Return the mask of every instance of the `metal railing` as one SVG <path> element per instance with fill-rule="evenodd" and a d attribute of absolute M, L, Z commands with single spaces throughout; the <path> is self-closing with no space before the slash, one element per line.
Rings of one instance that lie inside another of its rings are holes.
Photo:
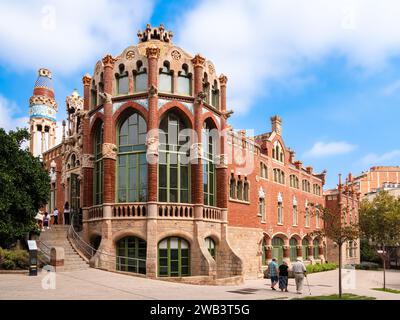
<path fill-rule="evenodd" d="M 49 263 L 51 258 L 50 259 L 50 254 L 51 248 L 42 241 L 40 240 L 36 240 L 37 242 L 38 251 L 43 254 L 44 258 L 42 262 L 47 263 Z"/>

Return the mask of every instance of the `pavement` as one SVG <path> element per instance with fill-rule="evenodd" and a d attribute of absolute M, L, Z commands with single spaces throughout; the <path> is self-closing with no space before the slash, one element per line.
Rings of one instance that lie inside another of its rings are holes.
<path fill-rule="evenodd" d="M 58 299 L 95 300 L 99 299 L 138 300 L 204 300 L 247 300 L 290 299 L 310 295 L 319 295 L 336 294 L 338 290 L 338 270 L 317 273 L 308 275 L 309 288 L 305 280 L 303 294 L 299 295 L 295 293 L 294 279 L 289 279 L 289 292 L 271 291 L 269 279 L 247 280 L 244 284 L 236 286 L 213 286 L 182 284 L 159 280 L 154 280 L 141 277 L 104 271 L 90 268 L 86 270 L 54 273 L 42 272 L 37 276 L 32 276 L 17 274 L 0 274 L 0 300 L 11 299 Z M 383 300 L 400 300 L 400 294 L 389 293 L 371 290 L 373 288 L 382 287 L 383 274 L 379 271 L 353 270 L 349 273 L 344 275 L 343 282 L 344 292 L 373 297 Z M 400 271 L 386 271 L 387 287 L 400 290 Z"/>

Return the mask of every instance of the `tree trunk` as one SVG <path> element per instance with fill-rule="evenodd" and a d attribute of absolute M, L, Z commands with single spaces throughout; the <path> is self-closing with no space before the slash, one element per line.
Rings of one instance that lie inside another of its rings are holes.
<path fill-rule="evenodd" d="M 383 260 L 383 288 L 385 291 L 386 287 L 386 271 L 385 273 L 386 269 L 386 258 L 385 245 L 381 246 L 383 247 L 383 256 L 382 254 Z"/>
<path fill-rule="evenodd" d="M 342 273 L 341 275 L 342 267 L 342 244 L 338 244 L 339 250 L 339 269 L 339 297 L 341 300 L 342 296 Z"/>

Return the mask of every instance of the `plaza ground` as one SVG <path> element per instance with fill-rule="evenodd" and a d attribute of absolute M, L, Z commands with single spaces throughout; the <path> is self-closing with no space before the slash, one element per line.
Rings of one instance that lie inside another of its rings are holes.
<path fill-rule="evenodd" d="M 46 274 L 41 272 L 37 277 L 18 274 L 0 274 L 0 299 L 126 299 L 137 300 L 144 299 L 148 300 L 171 299 L 175 300 L 190 299 L 198 300 L 207 299 L 235 300 L 260 299 L 288 299 L 302 297 L 295 293 L 294 279 L 289 279 L 289 292 L 271 291 L 268 280 L 264 279 L 256 280 L 247 280 L 244 284 L 237 286 L 211 286 L 182 284 L 108 272 L 89 268 L 91 269 L 71 272 L 56 273 L 56 289 L 42 289 L 42 281 Z M 371 288 L 382 287 L 382 272 L 376 271 L 366 271 L 356 270 L 355 275 L 355 289 L 345 289 L 344 292 L 373 297 L 386 300 L 391 299 L 400 300 L 400 295 L 391 293 L 376 291 Z M 310 274 L 308 278 L 312 295 L 325 295 L 337 293 L 337 280 L 338 272 L 336 270 L 320 273 Z M 400 271 L 387 271 L 387 287 L 400 290 Z M 302 296 L 310 296 L 306 281 Z M 344 283 L 350 278 L 345 277 Z"/>

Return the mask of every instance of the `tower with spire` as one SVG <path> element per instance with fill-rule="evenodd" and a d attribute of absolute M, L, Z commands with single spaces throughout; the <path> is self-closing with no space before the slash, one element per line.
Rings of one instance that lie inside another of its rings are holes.
<path fill-rule="evenodd" d="M 55 146 L 56 142 L 56 116 L 58 109 L 54 93 L 51 71 L 45 68 L 41 68 L 38 72 L 38 77 L 35 83 L 32 97 L 30 99 L 29 104 L 30 112 L 29 110 L 30 118 L 29 122 L 31 138 L 30 143 L 30 151 L 35 156 L 42 156 L 43 153 Z"/>

